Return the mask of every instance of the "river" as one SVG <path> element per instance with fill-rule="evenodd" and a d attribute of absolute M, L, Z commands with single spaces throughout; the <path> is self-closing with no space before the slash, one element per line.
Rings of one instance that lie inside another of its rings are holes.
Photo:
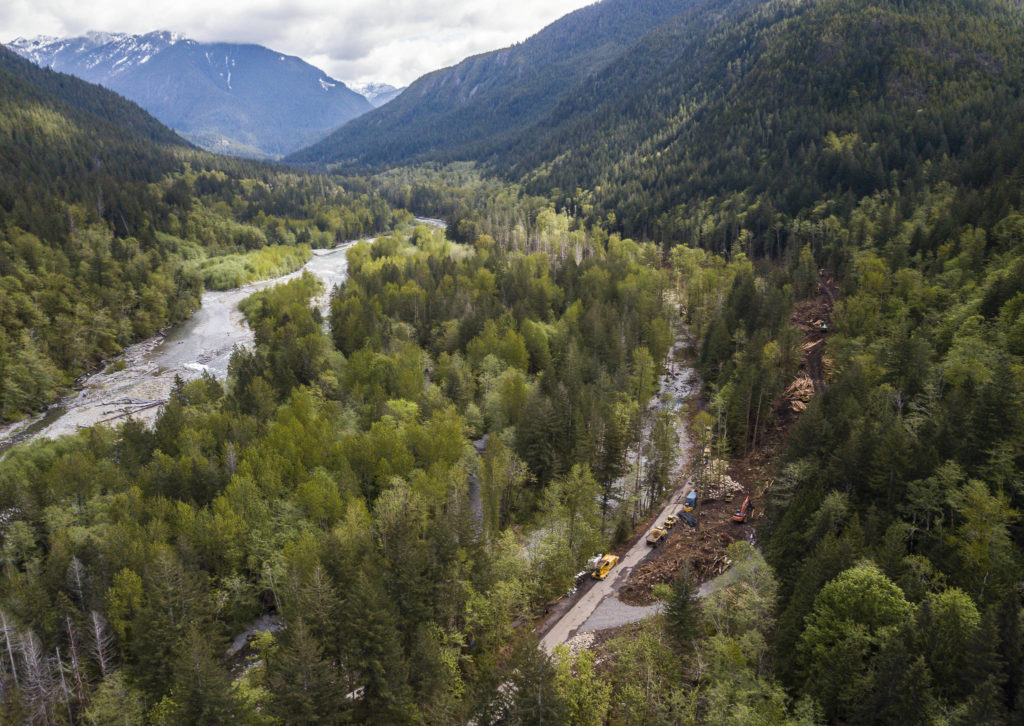
<path fill-rule="evenodd" d="M 313 302 L 326 314 L 331 291 L 348 277 L 346 251 L 358 241 L 353 241 L 328 250 L 315 250 L 310 260 L 299 270 L 277 278 L 252 283 L 232 290 L 208 292 L 202 296 L 201 306 L 190 319 L 174 327 L 167 333 L 130 346 L 114 360 L 124 362 L 123 370 L 108 373 L 104 370 L 88 375 L 75 393 L 66 397 L 39 416 L 0 428 L 0 456 L 14 446 L 39 438 L 56 438 L 96 424 L 118 424 L 129 416 L 146 423 L 152 423 L 167 400 L 176 376 L 189 381 L 207 372 L 219 379 L 225 379 L 232 350 L 235 346 L 252 347 L 254 337 L 237 305 L 252 293 L 295 278 L 308 270 L 324 283 L 324 292 Z M 418 219 L 422 223 L 443 227 L 441 220 Z"/>

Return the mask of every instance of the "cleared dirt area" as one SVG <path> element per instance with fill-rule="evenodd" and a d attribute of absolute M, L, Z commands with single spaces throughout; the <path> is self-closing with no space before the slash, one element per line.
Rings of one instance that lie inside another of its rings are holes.
<path fill-rule="evenodd" d="M 620 592 L 619 598 L 624 602 L 633 605 L 648 605 L 654 603 L 653 588 L 656 584 L 666 584 L 672 581 L 685 562 L 690 562 L 699 583 L 704 583 L 723 573 L 728 567 L 725 551 L 729 544 L 739 540 L 752 541 L 758 517 L 749 518 L 746 524 L 738 524 L 732 521 L 731 516 L 737 509 L 742 498 L 738 497 L 731 502 L 719 501 L 703 503 L 698 529 L 694 529 L 681 523 L 673 528 L 666 539 L 645 562 L 635 569 L 632 577 Z"/>
<path fill-rule="evenodd" d="M 790 317 L 790 324 L 801 332 L 803 352 L 801 366 L 796 378 L 786 391 L 781 402 L 779 413 L 783 414 L 780 421 L 783 426 L 791 421 L 794 415 L 802 412 L 813 393 L 820 392 L 831 374 L 833 362 L 825 355 L 825 341 L 830 329 L 835 298 L 835 281 L 830 277 L 823 277 L 819 282 L 817 295 L 809 299 L 797 302 Z"/>

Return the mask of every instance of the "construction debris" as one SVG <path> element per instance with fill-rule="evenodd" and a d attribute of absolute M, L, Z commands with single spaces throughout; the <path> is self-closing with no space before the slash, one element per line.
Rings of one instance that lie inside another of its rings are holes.
<path fill-rule="evenodd" d="M 595 643 L 596 637 L 593 632 L 583 632 L 569 639 L 565 644 L 569 649 L 570 652 L 574 657 L 584 650 L 590 649 Z"/>

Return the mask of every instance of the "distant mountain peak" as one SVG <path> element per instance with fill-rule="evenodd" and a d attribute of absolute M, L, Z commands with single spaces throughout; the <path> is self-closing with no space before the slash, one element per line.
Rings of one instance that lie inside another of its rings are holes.
<path fill-rule="evenodd" d="M 349 88 L 365 97 L 375 108 L 383 105 L 397 96 L 405 90 L 405 86 L 399 88 L 386 83 L 374 82 L 367 82 L 363 83 L 348 83 Z"/>
<path fill-rule="evenodd" d="M 96 45 L 101 45 L 122 40 L 129 36 L 125 33 L 109 32 L 91 30 L 86 32 L 84 37 Z"/>
<path fill-rule="evenodd" d="M 38 35 L 32 38 L 18 37 L 5 44 L 12 47 L 29 47 L 49 44 L 60 40 L 57 36 Z"/>
<path fill-rule="evenodd" d="M 255 44 L 203 43 L 166 29 L 142 34 L 94 31 L 72 38 L 39 37 L 12 41 L 8 47 L 40 66 L 67 73 L 111 89 L 132 100 L 190 140 L 210 150 L 249 156 L 279 156 L 316 141 L 354 117 L 373 109 L 371 103 L 342 83 L 302 60 Z"/>
<path fill-rule="evenodd" d="M 18 38 L 10 43 L 9 47 L 38 65 L 72 73 L 88 80 L 110 87 L 110 77 L 123 73 L 135 66 L 148 62 L 155 54 L 184 41 L 191 42 L 183 34 L 160 30 L 138 35 L 123 33 L 91 30 L 81 36 L 70 38 L 59 38 L 42 35 L 30 39 Z M 106 69 L 106 74 L 90 77 L 74 70 L 73 57 L 83 57 L 82 65 L 90 69 Z"/>

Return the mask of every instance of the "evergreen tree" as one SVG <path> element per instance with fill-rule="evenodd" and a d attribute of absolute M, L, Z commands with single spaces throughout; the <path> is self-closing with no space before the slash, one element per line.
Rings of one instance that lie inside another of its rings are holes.
<path fill-rule="evenodd" d="M 506 682 L 498 689 L 505 703 L 502 719 L 523 726 L 541 726 L 545 724 L 565 723 L 568 715 L 567 705 L 558 689 L 558 674 L 552 661 L 538 646 L 535 638 L 525 634 L 515 640 L 508 663 L 505 667 Z"/>
<path fill-rule="evenodd" d="M 272 696 L 270 711 L 283 722 L 299 724 L 330 724 L 343 723 L 352 701 L 345 699 L 342 685 L 333 666 L 324 656 L 321 645 L 308 629 L 303 618 L 291 622 L 281 638 L 280 644 L 270 649 L 265 665 L 266 673 L 266 686 Z"/>
<path fill-rule="evenodd" d="M 413 706 L 406 673 L 407 668 L 396 623 L 397 619 L 389 600 L 377 584 L 362 569 L 346 597 L 346 611 L 349 625 L 343 645 L 345 653 L 344 667 L 357 676 L 349 681 L 353 689 L 362 688 L 363 695 L 356 708 L 356 720 L 363 723 L 386 724 L 401 724 L 413 721 Z"/>
<path fill-rule="evenodd" d="M 229 723 L 244 724 L 256 722 L 256 715 L 250 711 L 233 690 L 228 673 L 218 661 L 218 656 L 207 634 L 195 627 L 190 627 L 180 642 L 178 654 L 173 666 L 169 692 L 151 711 L 150 718 L 153 722 L 161 724 L 195 724 Z"/>
<path fill-rule="evenodd" d="M 697 604 L 697 589 L 690 563 L 686 562 L 682 566 L 671 583 L 671 588 L 664 607 L 666 631 L 681 649 L 688 651 L 693 647 L 693 643 L 699 632 L 699 610 Z"/>

